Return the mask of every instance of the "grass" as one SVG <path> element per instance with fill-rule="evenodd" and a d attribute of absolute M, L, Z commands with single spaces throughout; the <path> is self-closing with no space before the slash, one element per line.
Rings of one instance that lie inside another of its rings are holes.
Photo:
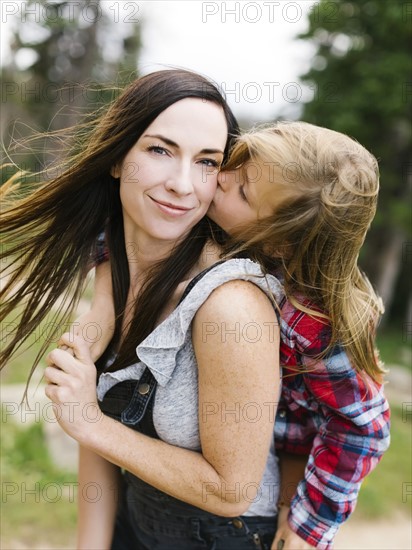
<path fill-rule="evenodd" d="M 377 342 L 381 357 L 385 364 L 389 366 L 395 364 L 406 368 L 412 371 L 412 348 L 411 343 L 406 334 L 401 331 L 402 330 L 396 331 L 388 328 L 378 333 Z"/>
<path fill-rule="evenodd" d="M 20 426 L 10 421 L 6 423 L 2 413 L 1 424 L 1 455 L 2 512 L 0 516 L 1 548 L 11 548 L 12 541 L 16 540 L 30 548 L 38 543 L 47 542 L 53 549 L 63 544 L 74 546 L 74 536 L 76 520 L 76 504 L 75 500 L 76 475 L 62 471 L 54 466 L 49 456 L 44 439 L 42 424 L 37 422 L 27 426 Z"/>
<path fill-rule="evenodd" d="M 412 501 L 410 488 L 412 467 L 412 424 L 411 413 L 407 414 L 407 410 L 398 405 L 391 405 L 391 444 L 378 466 L 365 480 L 362 486 L 356 511 L 356 517 L 366 519 L 386 518 L 396 511 L 402 511 L 410 517 L 412 512 Z"/>

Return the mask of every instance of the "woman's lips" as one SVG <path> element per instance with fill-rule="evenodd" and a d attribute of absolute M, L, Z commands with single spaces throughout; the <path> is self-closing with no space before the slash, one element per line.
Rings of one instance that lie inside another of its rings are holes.
<path fill-rule="evenodd" d="M 186 207 L 175 205 L 171 203 L 167 202 L 159 201 L 151 197 L 150 198 L 162 212 L 168 215 L 178 217 L 182 216 L 188 212 L 192 210 L 192 207 Z"/>

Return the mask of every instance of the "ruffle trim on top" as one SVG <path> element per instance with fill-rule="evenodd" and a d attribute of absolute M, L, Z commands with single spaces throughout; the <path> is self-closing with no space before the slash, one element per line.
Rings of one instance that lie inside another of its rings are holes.
<path fill-rule="evenodd" d="M 97 389 L 97 397 L 101 400 L 107 391 L 119 382 L 130 379 L 139 379 L 147 365 L 160 386 L 165 386 L 171 378 L 175 367 L 177 354 L 185 342 L 188 330 L 197 311 L 215 289 L 223 284 L 232 280 L 244 280 L 252 282 L 260 288 L 269 296 L 273 295 L 274 299 L 279 303 L 284 294 L 283 288 L 278 279 L 271 275 L 264 276 L 259 265 L 251 260 L 247 259 L 231 259 L 214 267 L 204 275 L 172 313 L 159 325 L 145 339 L 136 349 L 139 362 L 117 372 L 103 373 L 100 377 Z"/>

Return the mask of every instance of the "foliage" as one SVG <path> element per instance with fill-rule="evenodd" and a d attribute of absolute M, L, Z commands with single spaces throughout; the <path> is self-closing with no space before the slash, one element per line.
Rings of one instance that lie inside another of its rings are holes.
<path fill-rule="evenodd" d="M 385 365 L 389 367 L 392 365 L 400 366 L 412 372 L 412 352 L 410 344 L 410 338 L 406 332 L 406 326 L 403 332 L 388 327 L 384 330 L 378 330 L 377 339 L 377 346 L 379 350 L 380 356 Z"/>
<path fill-rule="evenodd" d="M 20 14 L 13 23 L 12 58 L 9 64 L 2 68 L 3 87 L 8 105 L 8 118 L 3 121 L 2 136 L 9 155 L 15 141 L 19 141 L 37 132 L 56 131 L 76 125 L 87 114 L 106 104 L 124 85 L 136 77 L 137 60 L 140 47 L 140 25 L 136 22 L 115 21 L 104 2 L 84 0 L 77 2 L 37 0 L 30 0 L 22 4 Z M 38 171 L 51 161 L 51 149 L 55 149 L 57 157 L 62 146 L 58 138 L 52 142 L 50 135 L 48 141 L 29 142 L 30 155 L 20 147 L 16 161 L 19 166 Z"/>
<path fill-rule="evenodd" d="M 311 29 L 300 38 L 309 38 L 317 45 L 317 52 L 310 70 L 301 78 L 305 81 L 314 81 L 317 89 L 314 100 L 305 106 L 304 116 L 306 120 L 325 125 L 353 136 L 372 151 L 381 161 L 381 171 L 383 184 L 381 205 L 378 222 L 407 225 L 408 217 L 408 206 L 400 200 L 404 193 L 406 170 L 412 144 L 408 110 L 409 74 L 411 63 L 407 45 L 412 40 L 412 27 L 407 25 L 404 10 L 405 4 L 394 2 L 382 2 L 375 0 L 358 0 L 354 1 L 338 0 L 331 2 L 323 0 L 315 8 L 310 17 Z M 395 200 L 385 201 L 388 196 Z"/>
<path fill-rule="evenodd" d="M 410 181 L 412 141 L 410 119 L 410 97 L 412 92 L 410 79 L 411 59 L 407 49 L 412 37 L 411 15 L 408 11 L 408 3 L 394 2 L 383 2 L 379 0 L 321 0 L 314 5 L 309 20 L 309 30 L 298 38 L 311 41 L 316 50 L 310 70 L 300 78 L 316 90 L 313 99 L 304 106 L 303 119 L 350 135 L 368 148 L 379 159 L 381 176 L 381 188 L 378 212 L 362 254 L 361 261 L 373 281 L 378 281 L 391 260 L 399 263 L 394 276 L 395 294 L 405 296 L 409 289 L 404 274 L 410 267 L 399 247 L 405 248 L 410 240 L 411 218 Z M 395 260 L 384 253 L 391 246 L 395 234 L 401 235 Z M 404 312 L 408 302 L 404 298 L 402 303 L 397 305 L 397 314 Z M 391 294 L 388 305 L 394 300 Z"/>

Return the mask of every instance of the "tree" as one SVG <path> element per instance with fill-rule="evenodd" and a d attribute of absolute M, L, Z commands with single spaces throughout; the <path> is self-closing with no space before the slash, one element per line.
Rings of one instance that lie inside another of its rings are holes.
<path fill-rule="evenodd" d="M 409 280 L 406 284 L 405 271 L 410 271 L 411 241 L 411 148 L 410 97 L 412 93 L 411 71 L 411 59 L 408 49 L 412 36 L 412 3 L 384 2 L 377 0 L 320 0 L 312 9 L 309 19 L 309 30 L 298 37 L 310 41 L 316 47 L 310 70 L 300 78 L 315 89 L 314 98 L 304 106 L 303 119 L 350 135 L 364 145 L 379 159 L 381 178 L 381 187 L 378 211 L 364 248 L 361 261 L 385 302 L 387 311 L 398 318 L 406 313 Z M 393 298 L 399 294 L 403 296 L 401 303 Z"/>
<path fill-rule="evenodd" d="M 21 4 L 21 11 L 16 15 L 11 46 L 13 55 L 9 63 L 2 68 L 2 81 L 3 99 L 7 104 L 7 111 L 2 118 L 2 140 L 7 147 L 14 141 L 36 132 L 53 131 L 73 126 L 83 119 L 84 115 L 105 104 L 128 81 L 135 78 L 140 42 L 140 24 L 129 16 L 126 23 L 121 21 L 98 0 L 82 0 L 77 2 L 36 0 L 30 0 Z M 44 153 L 33 162 L 35 155 L 19 154 L 17 162 L 35 170 L 52 160 L 52 148 L 43 143 L 41 147 Z"/>

